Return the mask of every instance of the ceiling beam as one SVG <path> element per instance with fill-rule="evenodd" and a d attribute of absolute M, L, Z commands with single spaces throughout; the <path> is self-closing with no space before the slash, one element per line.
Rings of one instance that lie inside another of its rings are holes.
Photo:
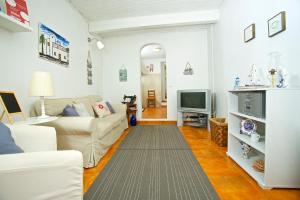
<path fill-rule="evenodd" d="M 205 24 L 209 24 L 216 23 L 219 19 L 220 14 L 218 10 L 210 10 L 206 11 L 202 11 L 181 13 L 160 15 L 149 16 L 135 17 L 125 18 L 106 20 L 95 21 L 89 23 L 89 29 L 90 33 L 94 33 L 97 34 L 114 32 L 135 30 L 139 30 L 153 28 L 173 26 L 190 25 Z"/>

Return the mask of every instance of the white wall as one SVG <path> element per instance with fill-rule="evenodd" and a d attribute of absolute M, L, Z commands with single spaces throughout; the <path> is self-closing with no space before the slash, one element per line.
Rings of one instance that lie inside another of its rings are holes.
<path fill-rule="evenodd" d="M 20 101 L 23 106 L 28 111 L 32 102 L 36 100 L 36 98 L 28 96 L 28 87 L 32 72 L 38 70 L 49 71 L 53 76 L 55 91 L 55 97 L 69 97 L 99 93 L 98 88 L 102 87 L 98 79 L 99 73 L 96 66 L 100 64 L 100 60 L 95 60 L 100 54 L 94 51 L 92 54 L 94 66 L 93 70 L 94 78 L 94 85 L 90 86 L 87 85 L 86 68 L 86 63 L 88 48 L 88 44 L 87 40 L 88 34 L 88 24 L 84 19 L 68 2 L 60 0 L 31 0 L 27 1 L 31 23 L 34 31 L 29 33 L 13 33 L 0 29 L 0 72 L 1 76 L 0 81 L 0 90 L 15 90 Z M 50 62 L 39 58 L 38 53 L 38 22 L 43 23 L 70 41 L 70 65 L 67 69 L 61 65 Z"/>
<path fill-rule="evenodd" d="M 232 88 L 234 83 L 234 78 L 238 75 L 241 79 L 243 85 L 247 80 L 247 76 L 250 71 L 251 65 L 255 64 L 263 70 L 261 71 L 267 71 L 266 68 L 269 62 L 268 54 L 273 51 L 277 51 L 281 52 L 283 65 L 287 70 L 289 74 L 290 87 L 299 87 L 300 83 L 300 62 L 299 58 L 300 52 L 300 39 L 299 35 L 300 31 L 300 0 L 288 0 L 284 1 L 280 0 L 254 0 L 250 1 L 246 0 L 225 0 L 221 8 L 221 12 L 220 21 L 214 26 L 214 43 L 215 89 L 217 96 L 217 114 L 220 116 L 227 116 L 227 90 Z M 272 38 L 268 38 L 267 20 L 282 11 L 287 11 L 287 30 Z M 252 23 L 256 23 L 256 38 L 248 43 L 243 43 L 243 30 Z"/>
<path fill-rule="evenodd" d="M 139 108 L 138 119 L 141 115 L 141 89 L 140 78 L 141 74 L 140 61 L 140 51 L 143 46 L 150 43 L 160 43 L 166 50 L 167 79 L 168 99 L 168 120 L 176 120 L 177 116 L 177 102 L 176 91 L 180 89 L 185 89 L 208 88 L 209 84 L 208 47 L 208 31 L 206 27 L 198 26 L 192 27 L 170 28 L 166 29 L 142 31 L 126 35 L 108 37 L 104 38 L 105 48 L 102 55 L 103 71 L 103 94 L 104 98 L 113 102 L 120 102 L 124 94 L 131 95 L 136 94 L 138 97 Z M 119 82 L 118 71 L 123 63 L 128 70 L 128 82 Z M 183 71 L 187 62 L 193 66 L 195 74 L 192 76 L 184 76 Z"/>

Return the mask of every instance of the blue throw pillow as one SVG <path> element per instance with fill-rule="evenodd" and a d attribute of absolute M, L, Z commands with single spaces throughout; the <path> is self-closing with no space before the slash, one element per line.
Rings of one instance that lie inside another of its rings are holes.
<path fill-rule="evenodd" d="M 11 132 L 10 130 L 7 126 L 0 122 L 0 154 L 9 154 L 22 153 L 24 152 L 20 147 L 16 145 L 12 136 L 11 137 Z"/>
<path fill-rule="evenodd" d="M 114 109 L 110 103 L 108 102 L 106 102 L 106 104 L 108 108 L 112 114 L 116 113 Z"/>
<path fill-rule="evenodd" d="M 74 116 L 79 116 L 79 115 L 76 110 L 74 106 L 72 105 L 73 106 L 67 105 L 64 109 L 62 113 L 62 116 L 71 116 L 69 117 Z"/>

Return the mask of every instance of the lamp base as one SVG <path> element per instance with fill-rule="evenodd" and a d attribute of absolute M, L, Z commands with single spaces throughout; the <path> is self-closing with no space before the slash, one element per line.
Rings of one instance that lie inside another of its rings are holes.
<path fill-rule="evenodd" d="M 48 115 L 40 115 L 42 116 L 37 116 L 37 119 L 46 119 L 52 117 Z"/>

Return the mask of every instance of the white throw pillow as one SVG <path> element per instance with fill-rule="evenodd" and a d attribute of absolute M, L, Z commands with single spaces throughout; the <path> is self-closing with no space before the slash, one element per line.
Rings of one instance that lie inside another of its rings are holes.
<path fill-rule="evenodd" d="M 94 106 L 93 107 L 94 111 L 95 111 L 99 118 L 102 118 L 111 114 L 111 113 L 105 101 L 100 101 L 102 102 L 96 102 Z"/>
<path fill-rule="evenodd" d="M 89 117 L 91 116 L 86 107 L 83 103 L 76 103 L 78 104 L 73 104 L 73 106 L 74 106 L 76 110 L 79 115 L 79 116 L 84 117 Z"/>

